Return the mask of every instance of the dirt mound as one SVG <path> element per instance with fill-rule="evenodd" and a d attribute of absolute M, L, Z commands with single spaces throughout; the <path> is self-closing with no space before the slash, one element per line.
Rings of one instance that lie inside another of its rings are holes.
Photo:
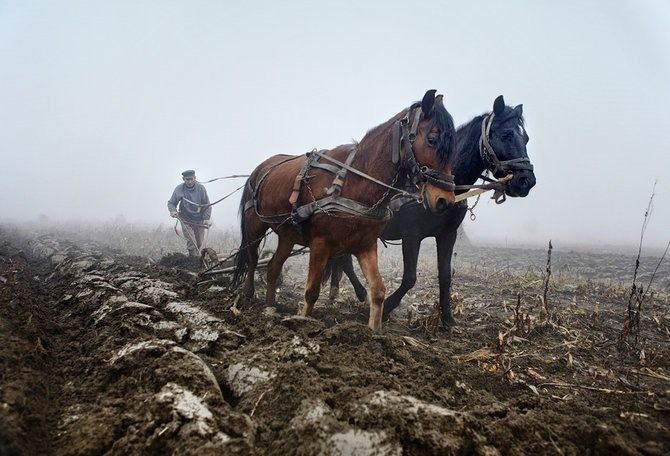
<path fill-rule="evenodd" d="M 158 262 L 159 265 L 164 267 L 173 268 L 173 267 L 186 269 L 194 271 L 197 271 L 203 267 L 200 257 L 192 257 L 185 255 L 181 253 L 171 253 L 162 257 Z"/>
<path fill-rule="evenodd" d="M 500 274 L 495 280 L 462 270 L 456 285 L 460 327 L 447 331 L 433 327 L 425 311 L 437 300 L 437 285 L 419 280 L 401 312 L 378 334 L 366 328 L 367 310 L 347 288 L 334 305 L 319 301 L 313 319 L 294 316 L 301 294 L 301 259 L 295 259 L 280 291 L 277 308 L 266 308 L 258 302 L 240 303 L 232 293 L 214 284 L 194 288 L 194 272 L 175 272 L 186 257 L 177 253 L 155 266 L 90 244 L 77 245 L 55 237 L 18 237 L 0 231 L 0 392 L 0 454 L 391 454 L 667 454 L 670 450 L 668 381 L 670 348 L 667 296 L 657 296 L 647 303 L 639 335 L 620 351 L 616 347 L 624 316 L 626 290 L 594 284 L 557 283 L 550 288 L 550 313 L 538 303 L 542 282 L 529 277 Z"/>

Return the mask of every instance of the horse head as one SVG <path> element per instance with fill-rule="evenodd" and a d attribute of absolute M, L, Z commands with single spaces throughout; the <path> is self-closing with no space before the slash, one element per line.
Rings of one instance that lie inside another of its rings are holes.
<path fill-rule="evenodd" d="M 454 155 L 456 143 L 453 119 L 444 106 L 442 94 L 435 96 L 436 90 L 428 90 L 424 96 L 421 102 L 413 104 L 406 112 L 405 116 L 399 121 L 399 126 L 401 150 L 400 157 L 411 182 L 420 189 L 425 207 L 434 212 L 440 212 L 455 202 L 454 185 L 454 180 L 451 174 L 451 165 L 450 158 Z"/>
<path fill-rule="evenodd" d="M 524 124 L 522 104 L 513 108 L 506 105 L 501 94 L 494 101 L 492 114 L 486 115 L 482 124 L 482 131 L 480 139 L 480 153 L 485 166 L 499 179 L 512 174 L 511 179 L 505 183 L 505 194 L 514 197 L 525 197 L 536 183 L 533 167 L 527 154 L 526 146 L 529 140 Z"/>

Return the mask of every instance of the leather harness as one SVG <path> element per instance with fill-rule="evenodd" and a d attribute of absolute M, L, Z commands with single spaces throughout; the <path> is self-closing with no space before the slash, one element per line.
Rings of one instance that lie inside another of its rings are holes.
<path fill-rule="evenodd" d="M 327 150 L 314 150 L 306 154 L 307 159 L 294 179 L 292 191 L 289 199 L 292 209 L 290 213 L 271 215 L 263 215 L 258 212 L 258 195 L 261 184 L 274 168 L 287 161 L 301 157 L 296 155 L 273 166 L 260 178 L 254 187 L 248 182 L 253 197 L 244 205 L 244 212 L 253 207 L 261 221 L 272 224 L 282 224 L 290 221 L 299 230 L 301 224 L 317 212 L 329 213 L 334 212 L 380 220 L 389 220 L 392 214 L 386 195 L 374 205 L 370 207 L 340 195 L 347 173 L 352 172 L 398 193 L 417 201 L 422 201 L 422 195 L 417 192 L 408 192 L 380 181 L 351 166 L 358 151 L 357 145 L 353 145 L 345 161 L 341 162 L 327 155 Z M 416 188 L 426 182 L 448 191 L 455 191 L 454 177 L 419 164 L 415 156 L 412 145 L 415 139 L 422 112 L 419 103 L 414 103 L 408 110 L 406 115 L 396 123 L 393 133 L 392 163 L 400 168 L 404 168 L 411 182 Z M 331 186 L 326 189 L 326 197 L 298 206 L 299 195 L 310 168 L 322 169 L 335 174 Z M 400 151 L 403 147 L 405 152 L 404 166 L 400 162 Z M 411 129 L 409 125 L 409 116 L 415 108 Z M 331 163 L 319 162 L 323 159 Z"/>
<path fill-rule="evenodd" d="M 490 131 L 495 115 L 493 112 L 486 117 L 482 123 L 482 130 L 479 143 L 480 155 L 487 169 L 490 169 L 494 175 L 502 175 L 515 170 L 524 170 L 533 171 L 533 166 L 527 156 L 503 161 L 499 160 L 489 140 Z"/>

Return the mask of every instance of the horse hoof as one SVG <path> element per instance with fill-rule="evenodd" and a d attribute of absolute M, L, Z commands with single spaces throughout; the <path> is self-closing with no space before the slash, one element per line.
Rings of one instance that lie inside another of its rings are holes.
<path fill-rule="evenodd" d="M 445 318 L 442 319 L 442 324 L 444 328 L 451 328 L 459 325 L 458 324 L 458 323 L 452 316 Z"/>
<path fill-rule="evenodd" d="M 298 310 L 297 315 L 303 317 L 311 317 L 312 310 L 312 306 L 310 306 L 303 302 L 299 307 Z"/>
<path fill-rule="evenodd" d="M 377 322 L 369 321 L 368 326 L 370 329 L 376 333 L 380 333 L 382 329 L 382 323 L 381 321 Z"/>

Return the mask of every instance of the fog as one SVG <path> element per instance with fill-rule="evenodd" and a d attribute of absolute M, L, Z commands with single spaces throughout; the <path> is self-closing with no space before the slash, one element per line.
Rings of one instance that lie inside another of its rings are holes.
<path fill-rule="evenodd" d="M 247 174 L 266 157 L 278 153 L 301 154 L 315 148 L 328 148 L 358 139 L 433 88 L 440 92 L 457 126 L 490 109 L 496 96 L 502 94 L 509 105 L 523 104 L 530 152 L 538 183 L 527 198 L 510 198 L 501 207 L 483 197 L 476 209 L 477 221 L 465 223 L 471 239 L 502 243 L 606 245 L 638 245 L 643 217 L 655 184 L 654 204 L 645 237 L 646 244 L 662 246 L 670 239 L 670 150 L 667 139 L 670 78 L 670 5 L 666 0 L 530 2 L 360 1 L 191 1 L 37 2 L 21 0 L 0 2 L 0 149 L 4 189 L 0 194 L 0 220 L 31 224 L 41 216 L 54 221 L 108 221 L 116 219 L 152 225 L 171 224 L 166 204 L 184 169 L 194 168 L 200 181 L 233 174 Z M 214 227 L 227 228 L 236 225 L 240 191 L 213 208 Z M 244 183 L 242 178 L 207 183 L 210 198 L 215 201 Z"/>

